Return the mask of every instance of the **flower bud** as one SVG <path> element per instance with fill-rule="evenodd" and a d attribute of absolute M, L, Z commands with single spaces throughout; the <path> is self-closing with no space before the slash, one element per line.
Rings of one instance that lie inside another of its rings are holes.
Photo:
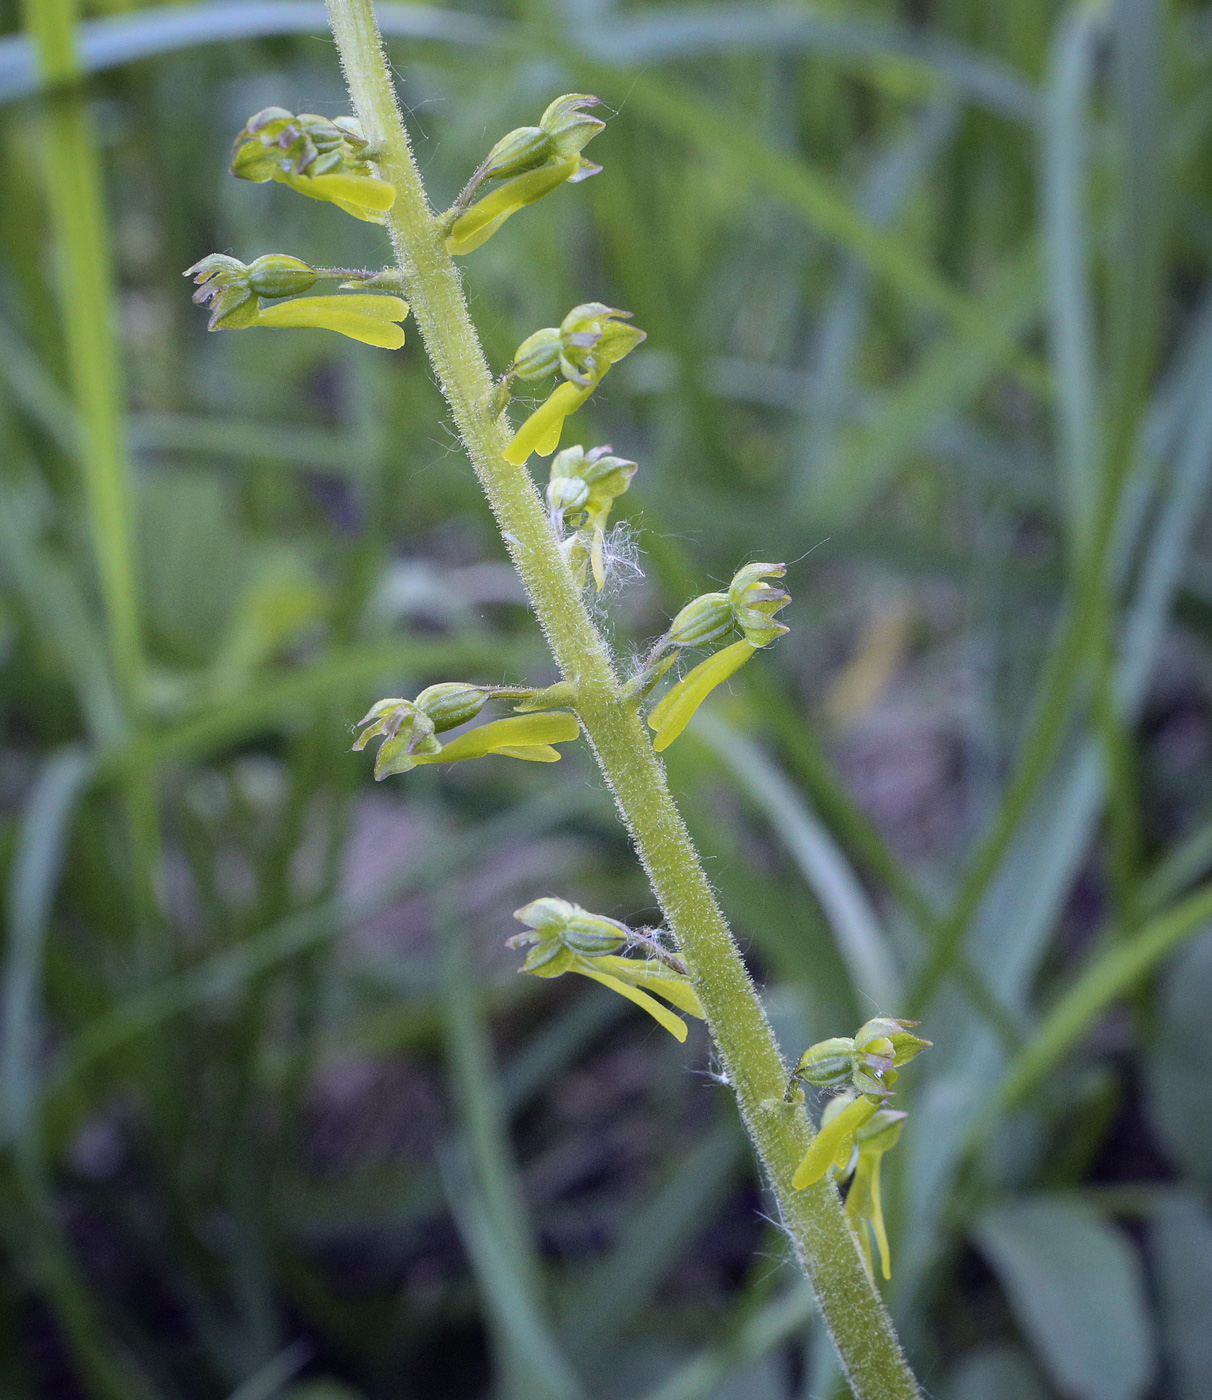
<path fill-rule="evenodd" d="M 894 1067 L 899 1068 L 927 1049 L 932 1048 L 932 1043 L 911 1033 L 910 1028 L 916 1026 L 917 1022 L 885 1018 L 876 1018 L 867 1023 L 856 1032 L 855 1043 L 859 1050 L 891 1057 Z"/>
<path fill-rule="evenodd" d="M 499 140 L 489 153 L 479 172 L 481 179 L 503 179 L 534 169 L 550 158 L 554 150 L 554 144 L 549 133 L 539 127 L 531 126 L 515 129 Z"/>
<path fill-rule="evenodd" d="M 600 119 L 585 115 L 581 109 L 600 105 L 600 98 L 582 94 L 569 94 L 558 98 L 549 105 L 540 120 L 540 128 L 548 135 L 557 154 L 565 158 L 580 153 L 584 146 L 606 126 Z M 601 167 L 595 167 L 593 174 Z"/>
<path fill-rule="evenodd" d="M 725 634 L 732 625 L 732 612 L 727 595 L 715 592 L 701 595 L 684 606 L 674 618 L 667 634 L 669 643 L 678 647 L 701 647 Z"/>
<path fill-rule="evenodd" d="M 384 214 L 394 201 L 394 187 L 380 179 L 367 153 L 368 144 L 355 117 L 328 118 L 310 113 L 294 115 L 282 108 L 271 106 L 252 116 L 236 138 L 231 168 L 238 177 L 256 182 L 276 180 L 310 197 L 331 202 L 361 220 L 382 223 Z"/>
<path fill-rule="evenodd" d="M 488 696 L 483 689 L 464 683 L 442 683 L 426 688 L 416 698 L 415 705 L 432 720 L 435 730 L 441 733 L 468 722 L 479 714 Z"/>
<path fill-rule="evenodd" d="M 534 931 L 540 937 L 555 937 L 567 925 L 577 907 L 562 899 L 554 897 L 542 897 L 515 911 L 513 917 Z M 510 941 L 510 946 L 518 946 L 528 941 L 535 941 L 524 934 L 516 934 Z"/>

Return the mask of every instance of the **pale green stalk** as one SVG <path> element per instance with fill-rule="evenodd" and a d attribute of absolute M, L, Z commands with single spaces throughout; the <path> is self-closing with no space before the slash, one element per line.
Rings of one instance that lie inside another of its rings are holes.
<path fill-rule="evenodd" d="M 456 271 L 419 177 L 389 75 L 371 0 L 327 0 L 330 18 L 357 116 L 398 196 L 386 220 L 412 309 L 462 439 L 564 677 L 577 687 L 577 712 L 691 973 L 744 1119 L 777 1196 L 783 1221 L 818 1297 L 857 1400 L 907 1400 L 920 1394 L 832 1187 L 823 1183 L 800 1193 L 791 1188 L 791 1177 L 812 1135 L 804 1111 L 782 1104 L 786 1072 L 765 1014 L 666 784 L 665 775 L 634 708 L 624 704 L 607 649 L 560 554 L 529 472 L 504 461 L 510 425 L 491 411 L 493 385 Z"/>
<path fill-rule="evenodd" d="M 133 511 L 125 446 L 118 348 L 112 316 L 112 271 L 101 169 L 84 92 L 79 85 L 82 69 L 75 36 L 76 0 L 25 0 L 24 17 L 49 91 L 43 99 L 46 183 L 50 220 L 56 244 L 64 338 L 73 395 L 80 414 L 82 467 L 90 530 L 108 626 L 111 658 L 117 684 L 127 706 L 137 705 L 143 669 L 133 535 Z"/>

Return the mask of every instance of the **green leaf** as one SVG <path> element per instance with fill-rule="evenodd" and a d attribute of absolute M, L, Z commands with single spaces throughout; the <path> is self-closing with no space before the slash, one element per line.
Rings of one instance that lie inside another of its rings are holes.
<path fill-rule="evenodd" d="M 988 1209 L 976 1224 L 975 1239 L 997 1274 L 1020 1327 L 1057 1388 L 1073 1400 L 1136 1400 L 1150 1388 L 1155 1372 L 1154 1342 L 1140 1264 L 1124 1236 L 1091 1207 L 1075 1201 L 1039 1196 L 1005 1202 Z"/>
<path fill-rule="evenodd" d="M 1019 1346 L 1005 1344 L 979 1348 L 964 1355 L 957 1364 L 943 1393 L 946 1400 L 1048 1400 L 1048 1395 L 1029 1356 Z"/>
<path fill-rule="evenodd" d="M 1212 931 L 1206 931 L 1177 956 L 1162 979 L 1158 1011 L 1158 1031 L 1147 1061 L 1146 1109 L 1169 1156 L 1189 1177 L 1207 1187 L 1212 1186 L 1212 1058 L 1212 1038 L 1208 1033 L 1209 1008 L 1212 1004 Z"/>
<path fill-rule="evenodd" d="M 1147 1239 L 1158 1301 L 1165 1360 L 1175 1400 L 1212 1400 L 1212 1251 L 1212 1217 L 1203 1203 L 1192 1195 L 1174 1191 L 1150 1219 Z"/>
<path fill-rule="evenodd" d="M 439 763 L 456 762 L 493 754 L 544 762 L 556 762 L 560 756 L 550 745 L 576 739 L 580 732 L 579 723 L 574 715 L 564 710 L 508 717 L 488 723 L 463 734 L 443 747 L 440 753 L 418 757 L 418 763 Z"/>
<path fill-rule="evenodd" d="M 659 752 L 668 747 L 683 731 L 696 711 L 713 689 L 727 680 L 759 649 L 750 642 L 742 640 L 727 647 L 701 662 L 667 692 L 648 717 L 649 726 L 657 732 L 653 747 Z"/>

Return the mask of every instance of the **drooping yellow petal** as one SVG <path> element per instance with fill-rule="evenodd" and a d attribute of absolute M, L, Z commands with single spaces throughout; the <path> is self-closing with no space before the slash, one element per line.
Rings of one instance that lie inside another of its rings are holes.
<path fill-rule="evenodd" d="M 667 965 L 655 959 L 640 960 L 610 955 L 595 958 L 595 965 L 639 988 L 656 993 L 678 1008 L 699 1019 L 706 1019 L 706 1014 L 693 987 L 688 980 L 675 974 Z"/>
<path fill-rule="evenodd" d="M 855 1099 L 820 1128 L 792 1177 L 792 1187 L 798 1190 L 806 1188 L 822 1178 L 831 1166 L 842 1159 L 843 1150 L 849 1158 L 854 1133 L 877 1111 L 878 1103 L 864 1096 Z"/>
<path fill-rule="evenodd" d="M 566 381 L 558 386 L 553 392 L 527 419 L 516 432 L 505 452 L 506 460 L 516 465 L 523 465 L 532 454 L 550 455 L 558 446 L 565 418 L 577 410 L 592 393 L 593 385 L 581 386 Z"/>
<path fill-rule="evenodd" d="M 408 315 L 409 306 L 401 298 L 389 295 L 356 294 L 304 297 L 261 308 L 254 325 L 275 328 L 318 328 L 332 330 L 358 341 L 383 348 L 398 349 L 405 343 L 405 332 L 398 323 Z"/>
<path fill-rule="evenodd" d="M 457 762 L 493 754 L 525 758 L 531 761 L 553 762 L 560 756 L 550 745 L 573 740 L 579 736 L 580 726 L 575 716 L 565 710 L 512 716 L 491 722 L 464 733 L 445 745 L 439 754 L 425 757 L 420 762 L 435 763 Z"/>
<path fill-rule="evenodd" d="M 619 978 L 596 970 L 585 965 L 576 965 L 571 970 L 598 982 L 637 1004 L 656 1020 L 680 1042 L 684 1042 L 688 1036 L 685 1022 L 643 991 L 628 985 Z"/>
<path fill-rule="evenodd" d="M 659 752 L 668 747 L 683 731 L 697 709 L 714 689 L 732 676 L 758 650 L 752 643 L 742 640 L 714 654 L 696 666 L 671 689 L 654 708 L 648 718 L 649 725 L 656 733 L 654 748 Z"/>

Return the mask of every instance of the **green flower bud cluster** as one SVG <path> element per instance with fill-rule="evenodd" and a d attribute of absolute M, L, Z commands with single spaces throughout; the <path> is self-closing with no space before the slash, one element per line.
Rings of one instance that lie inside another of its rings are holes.
<path fill-rule="evenodd" d="M 582 148 L 606 126 L 600 119 L 586 115 L 584 109 L 599 105 L 598 98 L 583 94 L 567 94 L 550 103 L 537 126 L 518 127 L 495 144 L 447 215 L 447 250 L 457 256 L 473 251 L 489 239 L 513 213 L 545 196 L 564 183 L 576 183 L 598 173 L 602 168 L 581 155 Z M 504 182 L 478 202 L 468 207 L 482 184 L 492 179 Z"/>
<path fill-rule="evenodd" d="M 441 683 L 424 689 L 414 700 L 391 698 L 378 701 L 355 727 L 363 729 L 351 748 L 361 752 L 372 739 L 381 738 L 374 769 L 376 782 L 424 764 L 455 762 L 495 754 L 536 762 L 555 762 L 561 757 L 553 745 L 579 737 L 579 724 L 573 714 L 546 706 L 567 700 L 562 688 L 540 691 L 517 687 L 478 686 L 466 683 Z M 529 712 L 497 720 L 467 731 L 445 745 L 436 736 L 476 719 L 489 697 L 505 696 L 522 702 L 515 708 Z"/>
<path fill-rule="evenodd" d="M 613 455 L 609 444 L 588 450 L 576 445 L 560 452 L 553 458 L 546 497 L 553 528 L 561 539 L 567 527 L 574 532 L 563 542 L 562 549 L 574 573 L 583 583 L 587 563 L 591 565 L 596 585 L 600 592 L 605 582 L 605 528 L 614 500 L 626 492 L 637 469 L 637 463 Z"/>
<path fill-rule="evenodd" d="M 503 411 L 512 381 L 538 379 L 559 372 L 564 380 L 516 432 L 505 454 L 508 460 L 521 466 L 535 452 L 545 457 L 557 449 L 565 420 L 587 400 L 609 369 L 646 339 L 646 332 L 625 323 L 633 314 L 595 302 L 574 307 L 557 327 L 544 328 L 531 335 L 519 347 L 498 388 L 498 404 Z"/>
<path fill-rule="evenodd" d="M 231 169 L 237 177 L 256 182 L 274 181 L 283 183 L 306 196 L 331 202 L 358 219 L 379 224 L 396 199 L 394 187 L 380 178 L 372 162 L 370 148 L 355 118 L 343 116 L 332 119 L 309 113 L 295 115 L 280 107 L 268 107 L 252 116 L 235 139 Z"/>
<path fill-rule="evenodd" d="M 807 1048 L 789 1078 L 786 1098 L 791 1101 L 796 1084 L 802 1082 L 838 1094 L 824 1109 L 820 1127 L 792 1179 L 793 1188 L 805 1189 L 828 1175 L 840 1183 L 851 1181 L 845 1210 L 863 1249 L 869 1272 L 873 1272 L 872 1237 L 878 1249 L 883 1277 L 890 1278 L 890 1257 L 880 1194 L 880 1165 L 883 1154 L 897 1143 L 907 1114 L 886 1107 L 901 1068 L 932 1044 L 911 1032 L 917 1023 L 880 1016 L 864 1024 L 853 1037 L 834 1037 Z"/>
<path fill-rule="evenodd" d="M 208 327 L 210 331 L 251 328 L 328 328 L 359 341 L 385 348 L 400 348 L 405 338 L 400 322 L 408 315 L 408 304 L 397 296 L 368 294 L 304 297 L 295 294 L 308 291 L 319 279 L 346 276 L 345 270 L 314 268 L 296 258 L 280 254 L 265 255 L 247 265 L 228 255 L 210 254 L 185 271 L 184 276 L 193 276 L 198 287 L 192 298 L 197 305 L 211 304 Z M 263 307 L 262 299 L 279 300 L 276 306 Z"/>
<path fill-rule="evenodd" d="M 791 600 L 785 590 L 763 586 L 762 580 L 769 576 L 782 577 L 786 572 L 783 564 L 756 563 L 745 566 L 735 575 L 727 591 L 702 594 L 680 609 L 666 633 L 653 645 L 640 671 L 627 684 L 627 694 L 642 700 L 671 665 L 679 650 L 708 646 L 734 630 L 741 631 L 741 639 L 708 657 L 675 683 L 652 710 L 647 720 L 655 733 L 654 746 L 659 753 L 683 732 L 690 719 L 711 692 L 730 678 L 761 648 L 789 630 L 785 625 L 773 621 L 773 615 Z"/>
<path fill-rule="evenodd" d="M 677 1009 L 701 1019 L 705 1016 L 684 964 L 646 932 L 637 932 L 606 916 L 594 914 L 573 903 L 554 897 L 543 897 L 518 910 L 514 916 L 527 927 L 507 940 L 510 948 L 528 947 L 529 951 L 519 971 L 548 979 L 570 971 L 594 980 L 641 1007 L 680 1041 L 687 1039 L 686 1023 L 656 999 L 657 995 Z M 620 952 L 637 949 L 647 955 L 641 958 L 618 956 Z"/>
<path fill-rule="evenodd" d="M 810 1046 L 801 1057 L 790 1077 L 789 1088 L 799 1081 L 834 1092 L 851 1088 L 858 1093 L 883 1098 L 892 1094 L 899 1068 L 930 1047 L 932 1043 L 912 1034 L 911 1028 L 918 1023 L 879 1017 L 865 1023 L 853 1037 L 835 1037 Z"/>
<path fill-rule="evenodd" d="M 767 576 L 782 577 L 786 571 L 784 564 L 755 563 L 743 567 L 734 577 L 727 591 L 704 594 L 688 603 L 675 617 L 663 642 L 667 645 L 680 648 L 694 648 L 709 644 L 735 627 L 753 647 L 765 646 L 790 629 L 784 625 L 772 621 L 773 614 L 790 602 L 790 595 L 781 589 L 762 586 L 761 580 Z"/>

